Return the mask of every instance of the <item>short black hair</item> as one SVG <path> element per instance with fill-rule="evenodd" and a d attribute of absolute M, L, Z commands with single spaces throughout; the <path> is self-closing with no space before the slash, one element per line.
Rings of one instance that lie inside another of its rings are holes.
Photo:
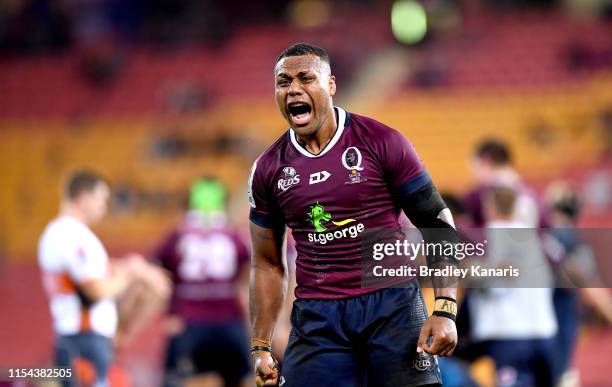
<path fill-rule="evenodd" d="M 475 153 L 478 158 L 487 160 L 494 165 L 500 166 L 510 164 L 512 163 L 511 156 L 509 148 L 506 143 L 501 140 L 497 139 L 488 139 L 483 141 L 476 147 L 476 151 Z"/>
<path fill-rule="evenodd" d="M 581 208 L 581 202 L 577 192 L 564 183 L 558 183 L 553 185 L 553 189 L 549 188 L 548 198 L 549 204 L 553 210 L 564 214 L 574 221 L 578 218 Z"/>
<path fill-rule="evenodd" d="M 283 51 L 277 58 L 276 63 L 277 63 L 282 59 L 288 57 L 308 55 L 313 55 L 318 56 L 321 60 L 325 62 L 329 65 L 330 63 L 330 59 L 329 55 L 326 50 L 320 47 L 306 43 L 297 43 L 292 45 Z"/>
<path fill-rule="evenodd" d="M 71 173 L 66 181 L 64 189 L 64 196 L 68 199 L 76 199 L 81 193 L 93 191 L 99 183 L 107 183 L 103 177 L 95 171 L 82 169 L 84 170 L 78 170 Z"/>
<path fill-rule="evenodd" d="M 553 204 L 553 208 L 558 211 L 564 214 L 573 220 L 577 220 L 580 213 L 581 208 L 581 204 L 579 198 L 575 192 L 567 193 L 567 196 L 559 199 L 558 201 Z"/>

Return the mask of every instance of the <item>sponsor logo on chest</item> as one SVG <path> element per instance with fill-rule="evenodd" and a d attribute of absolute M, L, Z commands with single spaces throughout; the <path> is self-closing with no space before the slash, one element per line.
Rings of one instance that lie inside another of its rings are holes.
<path fill-rule="evenodd" d="M 323 170 L 324 171 L 317 172 L 310 174 L 309 186 L 310 185 L 316 184 L 327 181 L 331 175 L 332 174 L 327 171 Z"/>
<path fill-rule="evenodd" d="M 345 219 L 337 221 L 332 220 L 332 214 L 325 210 L 325 206 L 317 202 L 309 207 L 306 213 L 307 217 L 307 221 L 311 223 L 316 231 L 308 233 L 308 238 L 309 242 L 324 245 L 331 241 L 346 238 L 356 239 L 365 229 L 365 225 L 352 218 Z M 331 225 L 336 226 L 330 230 L 328 229 Z"/>

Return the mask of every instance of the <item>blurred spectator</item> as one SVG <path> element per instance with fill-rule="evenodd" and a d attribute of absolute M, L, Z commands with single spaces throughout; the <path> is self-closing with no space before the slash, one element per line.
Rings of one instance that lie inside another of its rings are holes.
<path fill-rule="evenodd" d="M 514 188 L 503 186 L 491 187 L 485 198 L 485 209 L 488 246 L 485 264 L 489 267 L 500 268 L 510 266 L 526 268 L 537 268 L 537 276 L 522 270 L 519 277 L 504 279 L 506 288 L 484 287 L 471 295 L 470 304 L 472 320 L 472 334 L 474 339 L 481 342 L 484 354 L 493 358 L 497 368 L 497 386 L 532 386 L 545 387 L 554 385 L 554 336 L 557 330 L 552 301 L 552 277 L 537 234 L 529 225 L 515 218 L 515 207 L 519 195 Z M 531 284 L 524 284 L 523 279 L 531 277 Z M 520 285 L 535 286 L 531 288 L 521 288 Z"/>
<path fill-rule="evenodd" d="M 545 239 L 548 246 L 554 241 L 559 245 L 558 254 L 553 258 L 563 272 L 563 266 L 567 266 L 580 244 L 575 228 L 575 224 L 579 211 L 579 203 L 576 195 L 566 187 L 557 185 L 549 188 L 547 195 L 547 203 L 550 208 L 550 229 L 547 236 L 554 240 Z M 580 306 L 579 293 L 568 284 L 561 275 L 557 278 L 558 283 L 553 295 L 555 313 L 559 330 L 555 338 L 555 380 L 560 381 L 568 369 L 578 333 L 580 317 Z"/>
<path fill-rule="evenodd" d="M 78 70 L 85 81 L 96 87 L 104 87 L 111 86 L 117 80 L 124 65 L 124 58 L 116 46 L 111 42 L 99 42 L 97 44 L 81 48 L 79 65 Z"/>
<path fill-rule="evenodd" d="M 226 208 L 226 190 L 219 180 L 212 179 L 199 179 L 192 185 L 189 209 L 183 222 L 162 244 L 154 258 L 159 264 L 171 273 L 174 284 L 174 289 L 166 321 L 168 340 L 165 364 L 165 387 L 181 386 L 188 381 L 204 383 L 208 386 L 246 386 L 254 383 L 250 378 L 250 358 L 248 352 L 248 335 L 246 329 L 246 305 L 249 255 L 247 247 L 234 229 L 227 223 Z"/>
<path fill-rule="evenodd" d="M 556 317 L 559 329 L 555 338 L 555 378 L 559 383 L 566 379 L 575 379 L 577 371 L 570 370 L 570 364 L 575 347 L 581 315 L 580 287 L 597 286 L 601 284 L 597 277 L 597 264 L 590 247 L 584 244 L 578 233 L 577 224 L 580 212 L 580 203 L 577 194 L 565 183 L 558 182 L 550 185 L 546 194 L 546 201 L 550 211 L 549 219 L 550 227 L 547 231 L 544 239 L 547 250 L 557 269 L 557 282 L 553 297 Z M 590 302 L 608 322 L 612 324 L 612 304 L 609 293 L 601 289 L 588 288 L 581 291 Z"/>
<path fill-rule="evenodd" d="M 183 157 L 186 153 L 189 145 L 188 141 L 177 134 L 169 131 L 170 133 L 161 135 L 153 139 L 149 151 L 152 157 L 157 158 L 165 158 L 169 159 Z"/>
<path fill-rule="evenodd" d="M 228 39 L 233 27 L 239 25 L 231 20 L 240 20 L 240 25 L 251 22 L 282 19 L 287 1 L 278 0 L 255 4 L 245 1 L 230 2 L 231 4 L 210 0 L 157 0 L 151 1 L 125 0 L 52 1 L 46 0 L 0 1 L 0 51 L 8 51 L 18 53 L 25 51 L 46 51 L 50 49 L 70 49 L 75 43 L 82 47 L 94 46 L 102 41 L 129 42 L 137 41 L 174 46 L 184 43 L 195 42 L 203 43 L 213 47 L 219 47 Z"/>
<path fill-rule="evenodd" d="M 77 171 L 70 176 L 64 189 L 60 216 L 49 223 L 40 239 L 39 248 L 39 261 L 43 274 L 44 284 L 50 298 L 50 307 L 56 335 L 55 346 L 55 362 L 57 366 L 74 368 L 77 358 L 87 359 L 95 368 L 95 386 L 103 387 L 108 385 L 108 374 L 113 358 L 113 340 L 119 346 L 138 329 L 167 295 L 169 285 L 160 270 L 144 261 L 140 255 L 132 254 L 122 261 L 110 260 L 104 246 L 89 227 L 100 220 L 106 213 L 110 190 L 106 182 L 93 171 Z M 121 298 L 131 300 L 122 306 L 123 314 L 118 312 L 117 301 Z M 62 383 L 67 386 L 77 385 L 75 379 Z"/>
<path fill-rule="evenodd" d="M 27 0 L 23 1 L 9 1 L 0 3 L 0 50 L 17 53 L 25 51 L 45 50 L 49 49 L 60 50 L 69 47 L 72 42 L 72 19 L 68 8 L 63 2 L 57 1 L 35 0 Z"/>
<path fill-rule="evenodd" d="M 467 194 L 464 200 L 464 206 L 471 215 L 475 226 L 480 226 L 484 224 L 484 198 L 492 186 L 500 184 L 514 188 L 518 194 L 516 198 L 516 203 L 513 207 L 513 218 L 526 227 L 537 227 L 541 221 L 538 206 L 534 195 L 530 188 L 526 186 L 512 164 L 512 157 L 508 145 L 503 141 L 495 139 L 488 139 L 481 142 L 476 148 L 471 163 L 471 171 L 477 182 L 477 186 Z"/>
<path fill-rule="evenodd" d="M 425 56 L 420 64 L 415 69 L 412 75 L 410 82 L 412 86 L 424 89 L 447 86 L 451 83 L 450 68 L 450 62 L 440 53 L 435 53 Z"/>
<path fill-rule="evenodd" d="M 548 148 L 552 147 L 558 139 L 557 128 L 556 128 L 548 122 L 542 118 L 538 118 L 532 123 L 527 127 L 527 134 L 530 141 L 532 141 L 534 148 L 544 151 Z"/>
<path fill-rule="evenodd" d="M 231 133 L 231 129 L 221 128 L 217 128 L 213 136 L 208 133 L 203 133 L 195 130 L 191 131 L 181 130 L 177 128 L 164 128 L 156 136 L 152 138 L 149 153 L 153 158 L 168 159 L 176 159 L 186 157 L 194 158 L 213 155 L 218 156 L 230 156 L 235 157 L 240 156 L 246 159 L 252 157 L 254 150 L 253 143 L 250 138 Z"/>
<path fill-rule="evenodd" d="M 571 45 L 570 45 L 565 54 L 566 60 L 566 65 L 569 72 L 577 72 L 581 71 L 590 72 L 612 67 L 612 48 L 599 49 L 593 48 L 581 42 L 577 42 Z"/>
<path fill-rule="evenodd" d="M 186 80 L 168 85 L 162 93 L 162 101 L 163 109 L 173 114 L 186 114 L 201 111 L 206 109 L 213 103 L 215 99 L 210 90 L 205 87 L 194 80 Z"/>

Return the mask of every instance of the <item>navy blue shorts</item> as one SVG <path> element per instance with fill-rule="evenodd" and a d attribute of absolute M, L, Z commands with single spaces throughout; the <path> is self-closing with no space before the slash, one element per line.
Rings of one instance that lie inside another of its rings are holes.
<path fill-rule="evenodd" d="M 294 302 L 291 318 L 293 326 L 282 365 L 280 387 L 312 386 L 375 387 L 387 387 L 419 386 L 442 383 L 435 357 L 427 354 L 417 355 L 416 349 L 421 328 L 427 316 L 420 289 L 414 287 L 385 289 L 353 298 L 334 300 L 313 300 L 299 299 Z"/>
<path fill-rule="evenodd" d="M 169 338 L 165 364 L 166 372 L 164 385 L 170 387 L 183 385 L 183 380 L 190 376 L 212 372 L 218 373 L 225 381 L 227 385 L 238 385 L 242 379 L 250 373 L 250 356 L 248 350 L 248 333 L 242 322 L 219 324 L 189 324 L 182 334 Z"/>

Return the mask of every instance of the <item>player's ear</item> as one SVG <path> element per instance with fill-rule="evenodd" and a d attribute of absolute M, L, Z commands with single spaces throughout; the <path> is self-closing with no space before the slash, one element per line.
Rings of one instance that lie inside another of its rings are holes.
<path fill-rule="evenodd" d="M 336 89 L 335 76 L 331 75 L 329 77 L 329 92 L 330 96 L 334 96 L 336 92 Z"/>

